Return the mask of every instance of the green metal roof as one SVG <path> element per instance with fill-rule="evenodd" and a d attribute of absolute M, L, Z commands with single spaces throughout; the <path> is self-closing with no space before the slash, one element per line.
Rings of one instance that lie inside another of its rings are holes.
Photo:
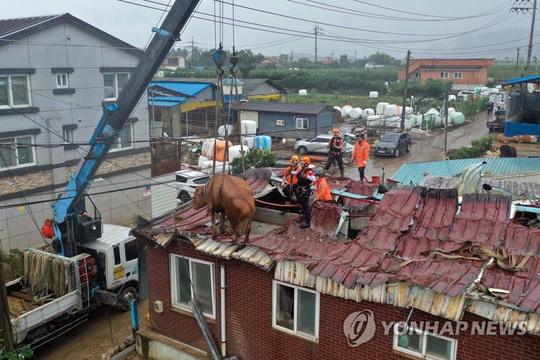
<path fill-rule="evenodd" d="M 485 161 L 486 163 L 483 167 L 483 172 L 491 171 L 494 175 L 499 174 L 518 174 L 536 171 L 540 171 L 540 158 L 479 158 L 423 162 L 414 162 L 405 164 L 390 178 L 408 185 L 411 183 L 415 185 L 419 184 L 422 180 L 425 174 L 436 176 L 452 176 L 461 173 L 466 166 Z"/>

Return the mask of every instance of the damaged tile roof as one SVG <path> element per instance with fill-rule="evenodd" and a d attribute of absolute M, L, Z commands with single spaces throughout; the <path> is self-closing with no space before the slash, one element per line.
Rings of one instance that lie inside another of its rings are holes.
<path fill-rule="evenodd" d="M 371 289 L 371 296 L 363 299 L 374 299 L 374 289 L 382 289 L 381 301 L 404 306 L 416 306 L 436 314 L 459 320 L 465 306 L 465 298 L 475 293 L 476 299 L 487 299 L 488 304 L 500 301 L 515 306 L 523 312 L 540 312 L 540 231 L 511 222 L 510 215 L 511 199 L 505 196 L 488 194 L 466 194 L 459 205 L 457 189 L 428 189 L 421 187 L 406 187 L 386 193 L 366 226 L 355 239 L 330 236 L 340 215 L 338 205 L 317 203 L 312 207 L 313 225 L 311 229 L 299 229 L 297 222 L 291 221 L 286 226 L 263 235 L 251 236 L 249 244 L 231 244 L 229 239 L 210 240 L 200 213 L 189 210 L 177 214 L 176 228 L 169 219 L 135 231 L 154 241 L 158 241 L 155 235 L 174 229 L 195 235 L 189 237 L 198 249 L 214 256 L 237 258 L 268 270 L 277 263 L 276 278 L 283 270 L 282 264 L 295 263 L 306 268 L 304 273 L 289 272 L 290 279 L 336 296 L 360 300 L 365 293 L 350 295 L 356 289 Z M 385 287 L 396 283 L 410 285 L 406 303 L 389 294 Z M 488 314 L 473 301 L 471 306 L 485 316 L 496 317 L 495 313 Z M 331 289 L 315 279 L 331 281 L 339 287 Z M 532 332 L 540 333 L 540 317 L 532 326 Z M 453 304 L 451 310 L 444 311 L 436 308 Z M 261 179 L 252 180 L 250 184 L 257 184 Z M 447 300 L 436 299 L 439 293 Z M 418 298 L 420 292 L 428 298 Z M 425 295 L 431 290 L 434 295 Z"/>

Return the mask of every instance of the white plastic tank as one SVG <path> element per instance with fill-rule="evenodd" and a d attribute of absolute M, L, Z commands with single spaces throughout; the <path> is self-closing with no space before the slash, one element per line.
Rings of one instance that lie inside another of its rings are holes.
<path fill-rule="evenodd" d="M 267 136 L 264 135 L 260 136 L 255 136 L 254 143 L 254 147 L 264 150 L 270 151 L 272 146 L 272 140 L 270 136 Z"/>
<path fill-rule="evenodd" d="M 362 114 L 361 115 L 362 119 L 366 119 L 370 116 L 376 115 L 375 114 L 375 110 L 374 110 L 371 108 L 367 108 L 362 110 Z"/>
<path fill-rule="evenodd" d="M 390 104 L 386 102 L 379 102 L 376 107 L 376 114 L 379 115 L 384 115 L 385 111 L 384 111 L 386 106 Z"/>
<path fill-rule="evenodd" d="M 448 110 L 448 115 L 450 118 L 452 114 L 456 112 L 455 108 L 451 107 L 449 107 Z"/>
<path fill-rule="evenodd" d="M 198 162 L 198 166 L 202 168 L 204 163 L 208 161 L 209 159 L 210 158 L 201 155 L 200 157 L 199 155 Z"/>
<path fill-rule="evenodd" d="M 242 136 L 242 139 L 243 145 L 248 147 L 249 148 L 253 148 L 254 146 L 254 140 L 255 136 Z"/>
<path fill-rule="evenodd" d="M 227 132 L 228 132 L 228 135 L 232 135 L 234 132 L 234 126 L 232 125 L 223 125 L 218 128 L 218 136 L 223 137 L 225 137 Z"/>
<path fill-rule="evenodd" d="M 214 139 L 208 139 L 203 141 L 201 152 L 202 157 L 212 158 L 212 151 L 214 143 Z"/>
<path fill-rule="evenodd" d="M 242 135 L 255 136 L 257 128 L 257 124 L 255 121 L 249 120 L 243 120 L 241 123 L 241 133 Z"/>
<path fill-rule="evenodd" d="M 236 158 L 240 158 L 241 156 L 241 147 L 240 145 L 237 145 L 233 146 L 228 149 L 229 153 L 229 157 L 230 161 L 231 161 Z M 249 150 L 247 146 L 244 146 L 243 151 L 244 149 L 244 154 L 247 154 Z"/>
<path fill-rule="evenodd" d="M 454 112 L 450 117 L 452 122 L 457 125 L 462 124 L 465 122 L 465 116 L 460 112 Z"/>
<path fill-rule="evenodd" d="M 369 94 L 369 98 L 378 98 L 379 95 L 378 91 L 371 91 Z"/>
<path fill-rule="evenodd" d="M 397 116 L 398 114 L 398 106 L 393 104 L 392 105 L 388 104 L 390 105 L 386 105 L 384 109 L 384 114 L 386 117 L 390 117 Z"/>
<path fill-rule="evenodd" d="M 307 95 L 307 91 L 306 89 L 303 89 L 299 90 L 299 96 L 307 96 L 308 94 Z"/>
<path fill-rule="evenodd" d="M 352 119 L 356 119 L 360 118 L 360 117 L 362 113 L 362 109 L 357 107 L 358 108 L 353 108 L 349 113 L 349 117 Z"/>

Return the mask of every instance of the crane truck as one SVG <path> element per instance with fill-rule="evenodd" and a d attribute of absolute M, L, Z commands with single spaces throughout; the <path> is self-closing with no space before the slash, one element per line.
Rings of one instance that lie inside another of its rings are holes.
<path fill-rule="evenodd" d="M 138 297 L 138 258 L 140 254 L 134 237 L 130 236 L 130 228 L 102 224 L 101 217 L 90 197 L 86 193 L 90 182 L 123 128 L 154 75 L 159 69 L 200 0 L 175 0 L 160 28 L 153 28 L 154 36 L 116 102 L 111 105 L 105 105 L 103 114 L 90 140 L 90 147 L 86 155 L 80 160 L 65 189 L 52 206 L 54 218 L 49 225 L 53 239 L 50 245 L 28 249 L 23 252 L 23 276 L 18 280 L 7 284 L 8 294 L 17 294 L 21 298 L 28 297 L 32 306 L 21 302 L 20 309 L 15 309 L 10 303 L 10 311 L 13 317 L 11 322 L 15 341 L 18 346 L 27 345 L 36 348 L 61 335 L 88 319 L 88 315 L 95 306 L 102 304 L 116 306 L 124 310 L 128 310 L 127 297 Z M 85 202 L 88 198 L 94 206 L 94 216 L 88 215 Z"/>

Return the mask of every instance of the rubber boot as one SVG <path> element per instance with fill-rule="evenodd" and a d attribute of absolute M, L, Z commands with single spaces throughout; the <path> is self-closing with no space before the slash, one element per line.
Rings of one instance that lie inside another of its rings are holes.
<path fill-rule="evenodd" d="M 303 228 L 308 228 L 310 227 L 310 223 L 306 223 L 308 222 L 305 223 L 301 225 L 300 224 L 300 228 L 305 229 Z"/>
<path fill-rule="evenodd" d="M 344 177 L 344 169 L 340 169 L 340 176 L 343 177 Z"/>

